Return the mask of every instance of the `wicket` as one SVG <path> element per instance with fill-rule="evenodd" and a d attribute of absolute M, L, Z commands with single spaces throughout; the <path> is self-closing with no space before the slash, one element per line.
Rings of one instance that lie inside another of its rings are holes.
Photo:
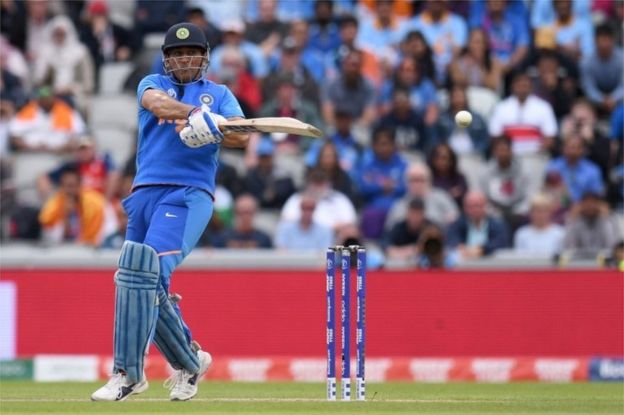
<path fill-rule="evenodd" d="M 350 296 L 351 274 L 351 254 L 356 253 L 357 262 L 356 289 L 356 335 L 355 339 L 356 347 L 356 400 L 365 400 L 365 315 L 366 283 L 366 251 L 363 246 L 353 245 L 347 247 L 338 245 L 328 248 L 326 262 L 327 327 L 327 400 L 336 400 L 336 388 L 335 317 L 335 288 L 336 270 L 339 264 L 341 275 L 341 364 L 341 400 L 346 401 L 351 400 L 351 382 L 350 317 L 351 301 Z M 339 261 L 335 260 L 338 255 Z"/>

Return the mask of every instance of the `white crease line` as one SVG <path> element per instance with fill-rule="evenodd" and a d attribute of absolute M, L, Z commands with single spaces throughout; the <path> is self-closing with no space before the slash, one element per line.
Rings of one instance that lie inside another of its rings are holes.
<path fill-rule="evenodd" d="M 327 399 L 317 398 L 195 398 L 191 401 L 208 402 L 265 402 L 269 403 L 308 402 L 327 402 Z M 508 400 L 504 400 L 448 399 L 385 399 L 381 398 L 375 399 L 370 398 L 365 402 L 400 403 L 459 403 L 463 404 L 468 403 L 508 403 L 513 401 Z M 0 402 L 9 403 L 51 403 L 74 402 L 91 402 L 89 399 L 75 398 L 0 398 Z M 165 398 L 136 398 L 130 397 L 127 402 L 167 402 L 171 400 Z"/>

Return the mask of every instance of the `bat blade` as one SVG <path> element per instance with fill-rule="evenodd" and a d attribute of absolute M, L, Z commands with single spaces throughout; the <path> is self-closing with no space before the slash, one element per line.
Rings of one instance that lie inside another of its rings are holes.
<path fill-rule="evenodd" d="M 311 125 L 289 117 L 266 117 L 262 118 L 258 118 L 230 121 L 223 122 L 219 124 L 220 129 L 225 133 L 230 132 L 249 132 L 272 133 L 283 133 L 320 138 L 323 134 L 319 129 Z"/>

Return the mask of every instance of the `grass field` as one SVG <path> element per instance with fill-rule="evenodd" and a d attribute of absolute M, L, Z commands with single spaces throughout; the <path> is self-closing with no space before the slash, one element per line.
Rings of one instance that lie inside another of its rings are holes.
<path fill-rule="evenodd" d="M 0 414 L 7 414 L 176 414 L 316 414 L 457 414 L 624 414 L 624 385 L 591 383 L 563 384 L 528 383 L 494 384 L 457 383 L 445 384 L 389 383 L 367 385 L 367 402 L 328 402 L 324 400 L 325 385 L 308 383 L 244 383 L 202 382 L 197 398 L 188 402 L 171 402 L 167 400 L 168 393 L 159 382 L 152 382 L 147 392 L 120 403 L 91 402 L 88 395 L 102 383 L 38 383 L 5 381 L 0 384 Z"/>

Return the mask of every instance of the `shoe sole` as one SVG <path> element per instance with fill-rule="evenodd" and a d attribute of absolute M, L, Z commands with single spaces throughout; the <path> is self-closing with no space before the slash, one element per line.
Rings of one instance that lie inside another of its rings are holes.
<path fill-rule="evenodd" d="M 108 400 L 110 399 L 98 399 L 91 396 L 91 400 L 101 402 L 99 401 L 119 402 L 124 401 L 130 397 L 130 396 L 139 394 L 144 392 L 148 389 L 149 385 L 148 381 L 147 380 L 143 382 L 137 385 L 137 386 L 132 392 L 120 399 Z"/>

